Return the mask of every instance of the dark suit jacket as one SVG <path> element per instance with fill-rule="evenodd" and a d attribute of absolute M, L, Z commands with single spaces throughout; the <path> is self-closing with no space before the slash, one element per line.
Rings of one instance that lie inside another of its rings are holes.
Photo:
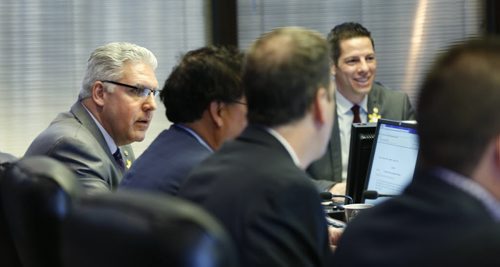
<path fill-rule="evenodd" d="M 156 191 L 163 192 L 172 195 L 177 195 L 180 185 L 194 166 L 213 153 L 201 144 L 189 133 L 180 127 L 173 125 L 169 129 L 162 132 L 134 163 L 125 175 L 120 187 Z"/>
<path fill-rule="evenodd" d="M 326 191 L 335 184 L 342 181 L 342 161 L 341 156 L 340 133 L 336 109 L 335 111 L 335 122 L 333 127 L 332 134 L 327 150 L 324 156 L 310 165 L 307 171 L 317 182 L 316 183 L 321 191 Z M 373 87 L 368 95 L 367 106 L 370 115 L 374 108 L 378 108 L 381 118 L 397 120 L 415 120 L 415 114 L 408 97 L 405 93 L 399 91 L 395 91 L 382 86 L 382 84 L 374 83 Z"/>
<path fill-rule="evenodd" d="M 328 243 L 325 216 L 318 193 L 309 176 L 295 165 L 292 159 L 282 144 L 264 129 L 254 126 L 250 126 L 234 141 L 226 144 L 194 169 L 179 191 L 179 196 L 197 203 L 214 215 L 225 227 L 235 242 L 239 256 L 240 266 L 324 266 L 327 258 L 331 254 Z"/>
<path fill-rule="evenodd" d="M 115 190 L 122 178 L 123 172 L 110 151 L 103 136 L 92 118 L 80 102 L 76 102 L 71 108 L 69 112 L 60 113 L 43 132 L 39 134 L 31 144 L 24 156 L 37 155 L 46 155 L 62 162 L 75 172 L 88 193 Z M 132 148 L 128 145 L 120 147 L 125 164 L 129 166 L 135 158 Z"/>
<path fill-rule="evenodd" d="M 349 223 L 342 236 L 334 255 L 334 266 L 457 266 L 444 264 L 454 262 L 459 256 L 465 258 L 465 255 L 454 254 L 456 244 L 462 244 L 466 247 L 471 246 L 480 246 L 484 244 L 465 244 L 459 240 L 479 229 L 489 229 L 491 236 L 500 237 L 500 228 L 493 228 L 494 220 L 483 204 L 465 192 L 443 181 L 432 173 L 424 172 L 419 172 L 404 193 L 400 196 L 382 203 L 362 213 Z M 461 266 L 484 266 L 473 262 L 462 262 Z M 483 237 L 489 234 L 480 233 Z M 488 249 L 493 252 L 493 247 Z M 494 258 L 498 258 L 497 252 Z M 500 249 L 496 246 L 495 251 Z"/>

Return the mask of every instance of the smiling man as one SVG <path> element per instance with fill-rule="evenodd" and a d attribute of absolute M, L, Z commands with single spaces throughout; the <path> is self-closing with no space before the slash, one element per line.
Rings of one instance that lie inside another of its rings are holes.
<path fill-rule="evenodd" d="M 157 60 L 153 53 L 147 49 L 130 43 L 119 42 L 107 44 L 96 49 L 90 56 L 78 100 L 71 108 L 69 112 L 59 114 L 43 132 L 32 142 L 25 155 L 47 155 L 64 163 L 73 170 L 89 193 L 115 190 L 122 178 L 124 172 L 131 164 L 135 157 L 129 143 L 143 140 L 152 118 L 156 105 L 154 97 L 158 92 L 158 83 L 155 73 L 157 65 Z"/>
<path fill-rule="evenodd" d="M 336 84 L 336 115 L 337 121 L 334 125 L 328 149 L 324 156 L 309 167 L 308 172 L 316 180 L 321 191 L 330 191 L 336 194 L 345 194 L 345 181 L 347 177 L 347 168 L 349 153 L 351 125 L 355 122 L 374 122 L 381 118 L 400 120 L 414 120 L 414 111 L 407 95 L 400 91 L 395 91 L 385 87 L 375 81 L 377 63 L 374 42 L 369 31 L 358 23 L 348 22 L 335 26 L 328 35 L 331 52 L 331 74 Z"/>

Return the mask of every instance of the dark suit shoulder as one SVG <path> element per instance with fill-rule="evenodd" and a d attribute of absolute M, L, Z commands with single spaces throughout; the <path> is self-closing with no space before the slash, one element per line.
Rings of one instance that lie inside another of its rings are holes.
<path fill-rule="evenodd" d="M 291 157 L 283 146 L 272 136 L 267 132 L 256 129 L 248 129 L 236 140 L 225 144 L 220 150 L 216 152 L 195 168 L 181 189 L 187 195 L 198 198 L 194 196 L 196 192 L 200 194 L 205 194 L 209 191 L 212 193 L 217 191 L 224 192 L 226 196 L 235 191 L 237 196 L 242 192 L 255 192 L 257 196 L 262 192 L 266 193 L 275 192 L 295 186 L 314 191 L 315 189 L 309 177 L 295 165 Z"/>
<path fill-rule="evenodd" d="M 124 187 L 158 191 L 170 194 L 176 194 L 180 185 L 187 176 L 190 171 L 202 161 L 213 153 L 205 147 L 186 131 L 171 127 L 171 128 L 160 133 L 151 144 L 134 163 L 125 175 L 120 186 Z"/>
<path fill-rule="evenodd" d="M 328 252 L 326 225 L 318 194 L 309 177 L 295 165 L 286 151 L 263 133 L 244 137 L 227 144 L 198 166 L 190 175 L 180 191 L 180 196 L 188 199 L 200 205 L 221 221 L 233 238 L 240 254 L 241 266 L 322 266 Z"/>
<path fill-rule="evenodd" d="M 342 236 L 335 253 L 335 263 L 344 266 L 441 266 L 431 260 L 432 253 L 438 251 L 444 251 L 455 238 L 480 225 L 492 223 L 493 220 L 483 205 L 471 195 L 455 187 L 428 173 L 418 173 L 412 183 L 400 196 L 383 202 L 361 214 L 350 222 Z M 356 253 L 361 250 L 367 252 L 362 254 Z M 445 263 L 443 266 L 453 266 Z M 449 254 L 442 256 L 453 257 Z"/>

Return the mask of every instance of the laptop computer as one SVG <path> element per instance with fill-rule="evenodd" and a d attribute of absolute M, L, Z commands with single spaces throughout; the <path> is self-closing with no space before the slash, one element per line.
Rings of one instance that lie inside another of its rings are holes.
<path fill-rule="evenodd" d="M 377 127 L 373 144 L 372 149 L 365 186 L 364 203 L 377 204 L 387 199 L 384 195 L 389 195 L 391 196 L 400 194 L 411 181 L 417 164 L 419 145 L 416 125 L 416 121 L 398 121 L 383 119 L 379 119 L 377 123 Z M 366 199 L 370 194 L 374 199 Z"/>

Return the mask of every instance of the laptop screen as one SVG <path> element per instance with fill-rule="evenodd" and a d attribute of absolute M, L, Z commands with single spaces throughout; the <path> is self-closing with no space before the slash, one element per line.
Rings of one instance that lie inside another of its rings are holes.
<path fill-rule="evenodd" d="M 381 195 L 399 195 L 404 189 L 412 180 L 418 156 L 419 144 L 415 121 L 404 121 L 406 122 L 378 119 L 377 128 L 373 145 L 365 188 L 368 191 L 373 191 Z M 365 203 L 376 204 L 384 201 L 388 197 L 380 197 L 376 199 L 365 199 Z"/>

